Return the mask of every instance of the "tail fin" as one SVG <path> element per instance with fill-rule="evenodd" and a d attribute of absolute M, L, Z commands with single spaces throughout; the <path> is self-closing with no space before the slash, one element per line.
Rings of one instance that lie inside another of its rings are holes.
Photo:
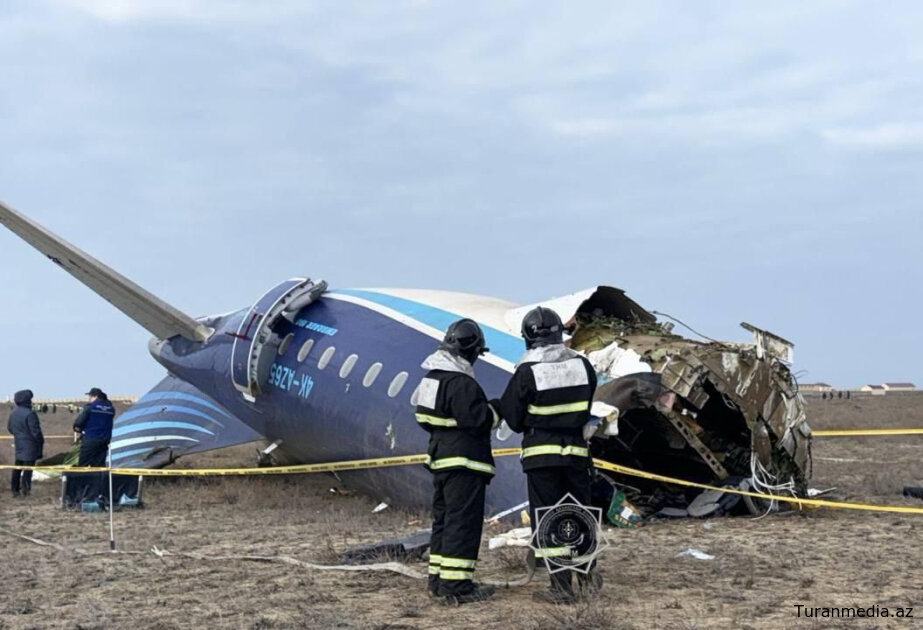
<path fill-rule="evenodd" d="M 164 339 L 179 335 L 194 341 L 203 341 L 211 335 L 212 330 L 144 289 L 120 274 L 36 223 L 0 202 L 0 222 L 55 263 L 160 339 Z"/>

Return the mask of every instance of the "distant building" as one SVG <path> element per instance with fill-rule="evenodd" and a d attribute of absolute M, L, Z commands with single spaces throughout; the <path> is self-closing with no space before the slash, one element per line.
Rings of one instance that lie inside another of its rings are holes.
<path fill-rule="evenodd" d="M 912 383 L 884 383 L 880 386 L 886 391 L 891 392 L 891 391 L 898 392 L 908 392 L 916 391 L 916 386 Z"/>
<path fill-rule="evenodd" d="M 883 385 L 878 385 L 868 384 L 861 387 L 860 391 L 871 393 L 873 395 L 885 395 L 886 391 Z"/>
<path fill-rule="evenodd" d="M 824 383 L 811 383 L 803 384 L 799 383 L 799 390 L 803 392 L 831 392 L 835 390 L 831 385 Z"/>

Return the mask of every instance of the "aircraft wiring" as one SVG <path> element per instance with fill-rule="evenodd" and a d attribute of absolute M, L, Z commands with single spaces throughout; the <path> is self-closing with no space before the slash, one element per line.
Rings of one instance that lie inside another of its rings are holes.
<path fill-rule="evenodd" d="M 650 312 L 656 315 L 665 317 L 679 324 L 694 334 L 707 340 L 727 348 L 731 348 L 727 344 L 710 337 L 699 332 L 681 320 L 668 314 L 655 310 Z"/>

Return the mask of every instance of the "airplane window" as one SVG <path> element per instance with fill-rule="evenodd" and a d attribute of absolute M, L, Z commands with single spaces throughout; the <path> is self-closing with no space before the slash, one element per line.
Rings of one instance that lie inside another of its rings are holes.
<path fill-rule="evenodd" d="M 314 344 L 314 340 L 309 338 L 303 345 L 299 351 L 297 358 L 298 362 L 304 362 L 311 350 Z"/>
<path fill-rule="evenodd" d="M 407 372 L 399 372 L 394 378 L 388 388 L 388 396 L 392 398 L 396 397 L 398 395 L 405 384 L 409 375 Z"/>
<path fill-rule="evenodd" d="M 341 367 L 339 374 L 340 378 L 345 378 L 349 375 L 358 359 L 358 355 L 354 354 L 350 354 L 346 359 Z"/>
<path fill-rule="evenodd" d="M 327 348 L 321 356 L 318 362 L 318 367 L 321 371 L 326 368 L 335 353 L 335 349 L 332 345 L 331 347 Z"/>
<path fill-rule="evenodd" d="M 283 356 L 289 347 L 294 336 L 294 333 L 290 333 L 285 336 L 280 345 L 278 351 L 278 355 Z"/>
<path fill-rule="evenodd" d="M 366 387 L 370 387 L 374 383 L 383 367 L 381 363 L 377 362 L 370 366 L 363 380 L 363 385 Z"/>
<path fill-rule="evenodd" d="M 418 385 L 414 390 L 411 395 L 410 401 L 411 405 L 416 406 L 420 403 L 418 403 L 419 397 L 419 390 L 420 386 Z"/>

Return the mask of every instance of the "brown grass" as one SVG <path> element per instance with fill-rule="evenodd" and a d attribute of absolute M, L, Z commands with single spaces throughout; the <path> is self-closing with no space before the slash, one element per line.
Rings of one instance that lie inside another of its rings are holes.
<path fill-rule="evenodd" d="M 547 578 L 539 574 L 530 586 L 501 590 L 491 602 L 449 608 L 430 601 L 421 582 L 393 574 L 314 572 L 282 565 L 228 560 L 219 562 L 152 555 L 151 547 L 213 555 L 289 555 L 303 560 L 328 563 L 349 546 L 409 533 L 428 523 L 425 513 L 391 509 L 372 515 L 376 499 L 329 492 L 339 484 L 330 476 L 150 480 L 145 486 L 146 509 L 116 514 L 118 548 L 135 555 L 109 555 L 106 515 L 63 512 L 57 505 L 58 484 L 37 484 L 31 500 L 13 502 L 6 493 L 0 494 L 0 527 L 97 554 L 84 557 L 37 546 L 0 534 L 0 630 L 27 628 L 129 628 L 136 630 L 179 628 L 347 628 L 351 630 L 429 628 L 532 629 L 573 628 L 734 628 L 825 627 L 817 622 L 794 618 L 794 604 L 910 606 L 923 602 L 923 582 L 918 564 L 923 554 L 923 516 L 811 510 L 803 515 L 713 520 L 708 529 L 698 520 L 672 521 L 610 532 L 613 545 L 599 564 L 606 583 L 599 599 L 563 609 L 532 603 L 531 592 L 546 587 Z M 898 494 L 903 483 L 923 482 L 921 438 L 828 438 L 815 441 L 815 487 L 837 486 L 842 496 L 856 500 L 923 506 Z M 483 552 L 479 572 L 485 579 L 507 579 L 524 573 L 520 551 Z M 862 403 L 855 417 L 847 413 L 854 401 L 810 401 L 811 413 L 827 402 L 827 427 L 874 418 L 877 403 Z M 253 446 L 243 446 L 189 460 L 185 465 L 252 465 Z M 920 407 L 884 403 L 892 425 L 923 424 Z M 711 562 L 675 556 L 690 546 L 716 555 Z M 860 627 L 907 627 L 911 624 L 878 620 Z M 500 530 L 487 527 L 484 538 Z M 424 562 L 412 566 L 425 572 Z"/>

